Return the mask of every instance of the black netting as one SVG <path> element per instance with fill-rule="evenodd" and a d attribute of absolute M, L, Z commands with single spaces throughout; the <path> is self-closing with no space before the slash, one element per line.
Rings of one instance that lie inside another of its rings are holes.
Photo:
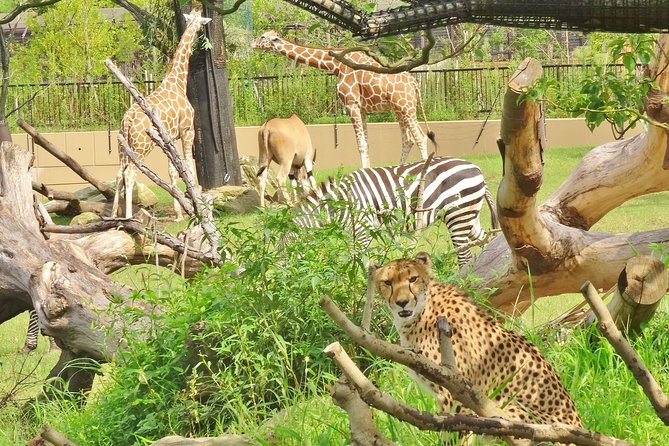
<path fill-rule="evenodd" d="M 351 31 L 356 35 L 367 38 L 411 32 L 465 22 L 524 28 L 532 28 L 640 33 L 647 32 L 669 32 L 669 0 L 575 0 L 553 1 L 527 0 L 409 0 L 412 5 L 367 14 L 355 8 L 347 0 L 284 0 Z"/>
<path fill-rule="evenodd" d="M 433 0 L 420 2 L 407 6 L 379 12 L 367 16 L 366 24 L 356 34 L 366 37 L 371 37 L 417 31 L 457 23 L 467 22 L 524 28 L 560 29 L 588 31 L 633 32 L 669 32 L 669 0 L 575 0 L 553 1 L 523 0 L 510 1 L 506 0 Z"/>

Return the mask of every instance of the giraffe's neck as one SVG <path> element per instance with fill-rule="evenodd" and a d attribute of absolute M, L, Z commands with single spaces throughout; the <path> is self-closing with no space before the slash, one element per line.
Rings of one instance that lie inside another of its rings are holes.
<path fill-rule="evenodd" d="M 289 41 L 283 40 L 282 44 L 274 49 L 279 53 L 302 64 L 328 71 L 338 76 L 342 68 L 342 64 L 331 56 L 329 54 L 330 49 L 317 48 L 301 46 Z"/>
<path fill-rule="evenodd" d="M 185 30 L 175 51 L 172 61 L 171 66 L 164 79 L 163 84 L 171 84 L 176 86 L 185 92 L 186 90 L 189 62 L 192 44 L 200 27 L 196 23 L 192 23 Z"/>

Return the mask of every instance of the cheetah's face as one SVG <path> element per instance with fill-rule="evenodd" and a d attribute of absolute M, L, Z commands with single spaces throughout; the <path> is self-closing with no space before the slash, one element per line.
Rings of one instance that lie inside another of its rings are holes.
<path fill-rule="evenodd" d="M 431 280 L 429 267 L 430 263 L 429 255 L 425 253 L 419 253 L 415 259 L 402 259 L 393 261 L 377 270 L 375 277 L 376 286 L 389 308 L 396 324 L 403 325 L 411 321 L 424 310 Z"/>

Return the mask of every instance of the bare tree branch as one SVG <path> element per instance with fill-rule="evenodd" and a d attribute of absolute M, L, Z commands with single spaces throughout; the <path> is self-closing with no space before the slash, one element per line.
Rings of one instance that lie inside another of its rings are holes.
<path fill-rule="evenodd" d="M 0 25 L 8 24 L 24 11 L 30 9 L 44 7 L 52 5 L 61 1 L 62 0 L 45 0 L 43 1 L 37 1 L 33 3 L 29 3 L 21 4 L 17 5 L 12 11 L 5 16 L 0 19 Z"/>
<path fill-rule="evenodd" d="M 216 5 L 212 1 L 204 0 L 200 0 L 200 2 L 213 10 L 217 11 L 220 15 L 226 15 L 231 14 L 237 11 L 246 0 L 236 0 L 232 7 L 228 8 L 229 9 L 222 8 Z"/>
<path fill-rule="evenodd" d="M 358 369 L 339 343 L 335 342 L 327 347 L 324 352 L 331 357 L 347 378 L 355 387 L 363 400 L 368 404 L 393 416 L 398 419 L 412 424 L 423 430 L 461 432 L 471 431 L 477 434 L 492 435 L 503 437 L 512 445 L 523 444 L 534 444 L 545 441 L 584 446 L 631 446 L 631 443 L 620 440 L 578 427 L 564 424 L 554 424 L 550 425 L 525 423 L 497 418 L 472 416 L 459 414 L 451 415 L 437 415 L 422 411 L 402 403 L 382 392 L 368 380 L 362 372 Z"/>
<path fill-rule="evenodd" d="M 665 424 L 669 426 L 669 398 L 664 394 L 659 385 L 640 357 L 632 347 L 617 327 L 610 314 L 606 306 L 599 296 L 593 285 L 588 280 L 581 288 L 581 292 L 590 305 L 600 322 L 597 326 L 599 330 L 611 344 L 630 370 L 652 405 L 657 415 Z"/>
<path fill-rule="evenodd" d="M 17 124 L 32 137 L 34 141 L 62 162 L 81 178 L 92 185 L 108 200 L 113 200 L 114 196 L 114 191 L 101 181 L 95 178 L 87 169 L 82 166 L 73 158 L 50 142 L 25 121 L 19 118 Z"/>

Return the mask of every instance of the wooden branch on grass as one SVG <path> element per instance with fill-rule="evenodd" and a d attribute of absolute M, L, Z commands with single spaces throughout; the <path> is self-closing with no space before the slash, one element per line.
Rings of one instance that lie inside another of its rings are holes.
<path fill-rule="evenodd" d="M 659 385 L 640 357 L 617 327 L 606 306 L 591 283 L 587 281 L 581 286 L 581 292 L 600 321 L 597 326 L 599 330 L 611 344 L 630 370 L 652 405 L 656 413 L 665 425 L 669 425 L 669 398 L 664 394 Z"/>
<path fill-rule="evenodd" d="M 456 414 L 452 415 L 437 415 L 422 411 L 400 402 L 376 388 L 356 366 L 337 341 L 327 347 L 324 352 L 331 357 L 357 391 L 364 402 L 393 416 L 398 419 L 409 423 L 423 430 L 461 432 L 471 431 L 477 434 L 492 435 L 503 437 L 512 445 L 517 444 L 531 444 L 524 439 L 530 439 L 534 445 L 540 442 L 553 442 L 586 446 L 631 446 L 631 443 L 620 440 L 578 427 L 564 424 L 554 424 L 550 425 L 526 423 L 496 418 Z"/>
<path fill-rule="evenodd" d="M 138 221 L 134 220 L 120 219 L 106 219 L 104 221 L 75 226 L 53 225 L 45 225 L 42 229 L 43 232 L 51 233 L 70 234 L 76 234 L 95 233 L 105 231 L 112 229 L 123 229 L 129 232 L 155 238 L 156 242 L 166 246 L 179 253 L 206 263 L 212 265 L 214 261 L 209 254 L 204 253 L 186 247 L 184 241 L 168 233 L 162 232 L 149 233 L 144 225 Z"/>
<path fill-rule="evenodd" d="M 354 446 L 394 446 L 395 444 L 379 432 L 374 421 L 373 414 L 368 404 L 363 400 L 353 384 L 343 375 L 333 386 L 331 392 L 332 398 L 335 404 L 347 412 L 348 416 L 351 434 L 351 444 Z"/>
<path fill-rule="evenodd" d="M 96 179 L 87 169 L 82 166 L 75 160 L 63 151 L 54 145 L 27 123 L 21 119 L 16 123 L 32 137 L 35 142 L 46 150 L 51 154 L 62 162 L 84 180 L 92 185 L 108 200 L 113 200 L 115 192 L 101 181 Z"/>
<path fill-rule="evenodd" d="M 371 332 L 371 322 L 373 310 L 374 298 L 376 291 L 374 277 L 379 265 L 371 261 L 367 270 L 367 285 L 365 305 L 363 311 L 363 315 L 361 325 L 362 329 Z"/>
<path fill-rule="evenodd" d="M 43 183 L 32 181 L 32 187 L 33 191 L 37 192 L 49 199 L 52 200 L 79 201 L 80 199 L 77 195 L 71 192 L 59 191 L 51 189 Z"/>
<path fill-rule="evenodd" d="M 55 446 L 76 446 L 76 444 L 70 440 L 61 433 L 57 431 L 48 425 L 44 424 L 40 435 L 42 438 Z"/>

